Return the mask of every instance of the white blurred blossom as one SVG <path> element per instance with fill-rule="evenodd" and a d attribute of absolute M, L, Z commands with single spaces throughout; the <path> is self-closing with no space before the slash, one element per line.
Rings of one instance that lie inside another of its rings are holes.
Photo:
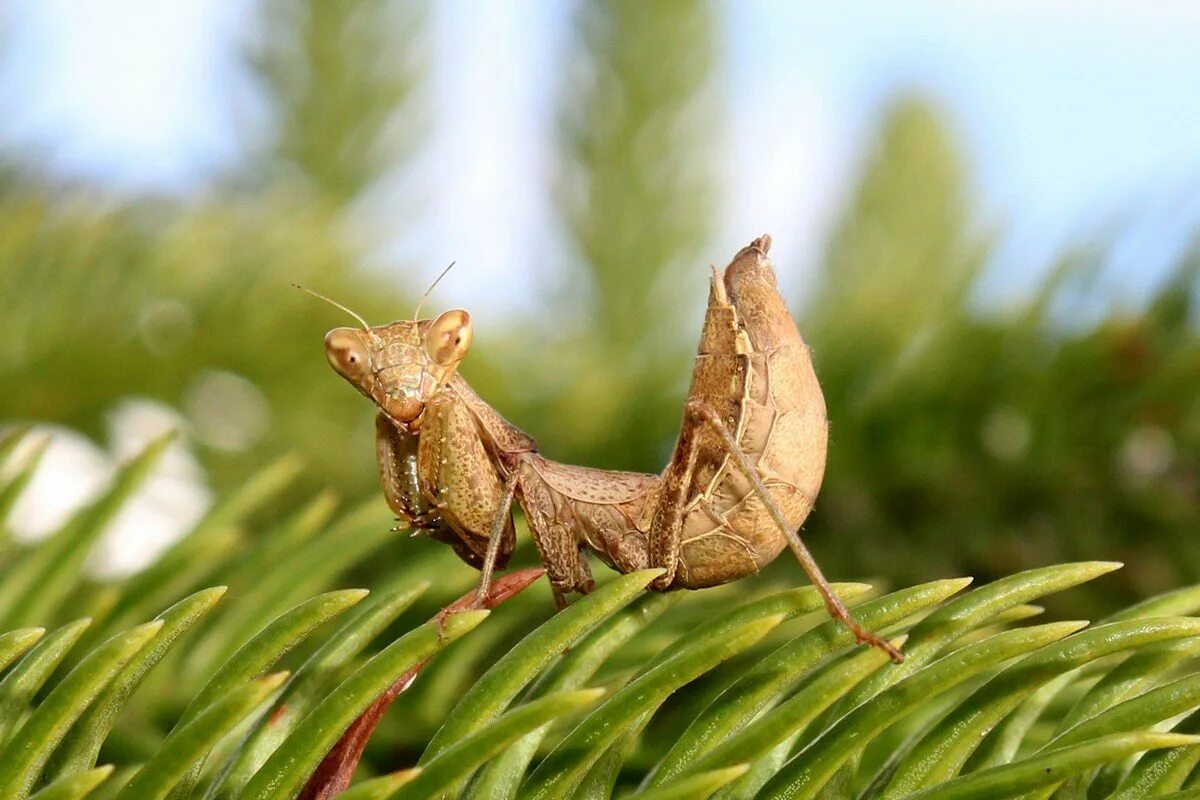
<path fill-rule="evenodd" d="M 7 460 L 1 473 L 7 481 L 33 456 L 34 449 L 45 442 L 46 449 L 32 478 L 11 510 L 9 523 L 15 540 L 25 543 L 40 540 L 61 526 L 74 511 L 96 496 L 112 481 L 113 460 L 85 436 L 63 427 L 45 425 L 35 427 L 21 442 Z"/>
<path fill-rule="evenodd" d="M 169 407 L 147 399 L 133 398 L 121 402 L 107 417 L 108 450 L 102 449 L 81 434 L 59 426 L 36 426 L 2 467 L 10 475 L 22 466 L 39 442 L 47 441 L 47 449 L 31 480 L 12 511 L 10 522 L 16 540 L 30 542 L 46 537 L 110 486 L 120 464 L 137 454 L 152 441 L 169 432 L 182 430 L 182 418 Z M 116 578 L 139 571 L 150 564 L 197 523 L 212 502 L 203 471 L 181 437 L 171 443 L 141 486 L 108 524 L 88 558 L 87 571 L 96 578 Z"/>

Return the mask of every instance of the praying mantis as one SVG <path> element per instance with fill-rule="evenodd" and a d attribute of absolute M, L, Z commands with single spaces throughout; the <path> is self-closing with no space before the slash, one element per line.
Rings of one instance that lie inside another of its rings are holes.
<path fill-rule="evenodd" d="M 650 590 L 697 589 L 728 583 L 757 572 L 789 547 L 835 619 L 849 627 L 858 642 L 880 648 L 898 662 L 904 658 L 896 646 L 859 625 L 832 589 L 797 531 L 810 512 L 824 475 L 828 434 L 826 407 L 809 351 L 777 289 L 769 252 L 772 239 L 764 234 L 739 251 L 723 272 L 713 268 L 708 305 L 678 439 L 667 467 L 658 475 L 595 469 L 555 462 L 540 455 L 535 441 L 479 397 L 457 371 L 472 342 L 472 317 L 463 309 L 450 309 L 431 319 L 414 318 L 375 327 L 335 301 L 316 295 L 354 316 L 362 328 L 338 327 L 325 335 L 325 353 L 334 370 L 376 405 L 376 453 L 384 498 L 401 523 L 450 545 L 461 559 L 482 572 L 477 597 L 486 598 L 494 570 L 504 568 L 516 546 L 512 504 L 520 504 L 560 609 L 571 592 L 587 593 L 594 585 L 584 550 L 623 573 L 655 567 L 664 571 L 649 585 Z"/>

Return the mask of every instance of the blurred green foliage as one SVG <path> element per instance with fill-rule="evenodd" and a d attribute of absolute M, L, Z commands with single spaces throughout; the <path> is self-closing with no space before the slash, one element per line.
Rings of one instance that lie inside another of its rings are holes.
<path fill-rule="evenodd" d="M 930 104 L 909 98 L 894 105 L 885 116 L 856 190 L 829 247 L 825 270 L 801 326 L 813 347 L 832 422 L 828 476 L 810 528 L 816 548 L 836 560 L 835 575 L 861 570 L 906 579 L 961 568 L 988 576 L 1082 554 L 1123 560 L 1129 595 L 1200 576 L 1200 554 L 1193 545 L 1197 524 L 1200 345 L 1194 318 L 1200 248 L 1187 251 L 1144 308 L 1105 311 L 1091 324 L 1076 321 L 1106 305 L 1087 291 L 1106 266 L 1107 247 L 1098 243 L 1067 251 L 1034 296 L 1007 310 L 981 305 L 976 288 L 997 246 L 973 213 L 961 156 L 943 119 Z"/>
<path fill-rule="evenodd" d="M 0 418 L 65 423 L 99 437 L 115 401 L 126 396 L 150 397 L 188 411 L 205 376 L 215 371 L 242 376 L 263 390 L 271 411 L 261 455 L 249 457 L 210 447 L 201 452 L 231 486 L 270 454 L 295 449 L 312 457 L 353 439 L 363 414 L 330 415 L 327 410 L 345 396 L 344 387 L 330 380 L 319 339 L 330 325 L 328 309 L 290 287 L 290 282 L 336 284 L 346 300 L 380 319 L 386 315 L 377 287 L 353 268 L 351 254 L 328 233 L 335 222 L 319 207 L 282 197 L 261 199 L 252 206 L 236 200 L 183 208 L 160 203 L 121 208 L 30 190 L 0 199 L 5 234 L 0 244 L 5 287 L 3 316 L 9 334 L 0 345 L 0 385 L 21 388 L 2 392 Z M 330 482 L 342 486 L 363 485 L 371 472 L 348 448 L 330 459 Z M 214 411 L 218 425 L 248 411 L 231 403 Z"/>
<path fill-rule="evenodd" d="M 424 2 L 396 2 L 392 0 L 344 0 L 332 4 L 304 0 L 262 0 L 264 36 L 247 52 L 247 61 L 261 85 L 273 124 L 269 147 L 257 154 L 255 174 L 266 182 L 291 182 L 318 200 L 343 209 L 388 176 L 414 149 L 424 128 L 416 94 L 425 65 L 423 45 L 426 9 Z"/>
<path fill-rule="evenodd" d="M 713 64 L 719 63 L 716 13 L 708 4 L 622 2 L 580 5 L 577 16 L 577 40 L 572 48 L 562 92 L 561 126 L 562 170 L 555 191 L 576 261 L 567 281 L 577 318 L 559 321 L 568 336 L 552 353 L 541 347 L 533 352 L 541 363 L 529 372 L 545 376 L 530 394 L 530 409 L 514 409 L 517 419 L 548 421 L 548 430 L 537 431 L 547 452 L 563 460 L 611 468 L 660 469 L 681 414 L 679 394 L 689 373 L 695 338 L 678 336 L 682 314 L 679 284 L 689 284 L 701 310 L 706 289 L 704 246 L 716 219 L 715 132 L 721 121 Z M 490 379 L 503 381 L 503 363 Z"/>
<path fill-rule="evenodd" d="M 299 512 L 265 525 L 252 523 L 255 510 L 273 506 L 298 473 L 290 461 L 277 462 L 230 491 L 152 567 L 132 576 L 96 579 L 80 570 L 99 530 L 138 495 L 171 442 L 164 436 L 124 464 L 115 485 L 37 544 L 8 548 L 0 581 L 0 797 L 9 798 L 275 800 L 324 796 L 332 777 L 350 770 L 318 768 L 342 741 L 369 739 L 363 762 L 353 761 L 357 798 L 672 797 L 676 798 L 955 797 L 1050 797 L 1059 786 L 1070 796 L 1156 797 L 1200 785 L 1200 674 L 1200 584 L 1154 597 L 1100 621 L 1029 622 L 1043 610 L 1031 602 L 1108 577 L 1119 565 L 1095 561 L 1040 567 L 982 585 L 951 577 L 881 594 L 865 583 L 833 585 L 861 622 L 904 646 L 905 662 L 893 664 L 882 650 L 857 648 L 851 630 L 829 616 L 815 586 L 787 586 L 767 593 L 729 585 L 697 592 L 646 593 L 660 569 L 602 576 L 597 590 L 553 615 L 547 585 L 536 569 L 506 576 L 498 608 L 439 613 L 457 593 L 472 591 L 473 572 L 454 568 L 455 555 L 432 541 L 416 542 L 406 563 L 368 579 L 372 590 L 339 588 L 394 543 L 379 503 L 341 510 L 327 495 L 313 497 Z M 355 723 L 398 680 L 395 710 L 365 727 Z M 18 447 L 22 431 L 0 435 L 0 457 Z M 0 483 L 0 499 L 22 492 L 20 475 Z M 0 538 L 10 508 L 0 501 Z"/>
<path fill-rule="evenodd" d="M 945 117 L 928 101 L 906 96 L 885 109 L 814 286 L 794 303 L 828 397 L 833 437 L 826 483 L 807 535 L 835 577 L 881 574 L 899 583 L 964 572 L 986 577 L 1056 560 L 1111 557 L 1129 562 L 1120 590 L 1088 599 L 1103 606 L 1200 577 L 1198 470 L 1200 344 L 1193 320 L 1198 255 L 1188 252 L 1148 304 L 1066 324 L 1062 304 L 1082 298 L 1107 258 L 1102 243 L 1066 252 L 1039 292 L 1018 308 L 997 309 L 979 301 L 976 288 L 1001 239 L 974 212 L 969 172 Z M 379 179 L 411 167 L 424 116 L 426 9 L 379 0 L 340 3 L 272 0 L 264 4 L 263 37 L 246 52 L 271 116 L 270 141 L 251 150 L 235 175 L 214 175 L 211 188 L 195 197 L 116 200 L 94 187 L 62 186 L 35 172 L 36 153 L 8 153 L 0 177 L 0 421 L 56 421 L 101 438 L 106 416 L 124 396 L 151 397 L 183 411 L 216 489 L 234 486 L 281 452 L 297 452 L 314 465 L 281 508 L 326 485 L 353 496 L 373 493 L 370 407 L 327 370 L 320 337 L 340 316 L 289 287 L 295 281 L 328 292 L 374 321 L 398 317 L 420 290 L 397 287 L 365 267 L 375 243 L 348 234 L 347 214 L 368 204 Z M 482 395 L 537 437 L 552 457 L 598 466 L 658 471 L 676 434 L 710 263 L 723 260 L 710 235 L 720 214 L 714 156 L 722 138 L 720 15 L 707 3 L 626 1 L 580 6 L 559 98 L 561 176 L 553 187 L 569 247 L 562 306 L 569 311 L 482 334 L 463 371 Z M 246 378 L 261 394 L 269 422 L 247 450 L 210 423 L 239 423 L 245 394 L 208 391 L 225 374 Z"/>

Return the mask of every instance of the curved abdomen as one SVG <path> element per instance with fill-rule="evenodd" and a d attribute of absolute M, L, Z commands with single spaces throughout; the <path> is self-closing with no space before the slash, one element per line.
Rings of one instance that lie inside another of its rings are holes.
<path fill-rule="evenodd" d="M 776 287 L 775 275 L 767 255 L 771 240 L 763 236 L 738 253 L 722 275 L 714 277 L 705 324 L 693 373 L 690 399 L 708 404 L 721 416 L 792 528 L 797 530 L 811 511 L 824 474 L 828 428 L 824 400 L 813 369 L 809 351 Z M 699 451 L 682 522 L 679 564 L 673 587 L 698 588 L 725 583 L 754 572 L 774 559 L 786 545 L 786 539 L 716 435 L 706 426 L 699 433 Z"/>

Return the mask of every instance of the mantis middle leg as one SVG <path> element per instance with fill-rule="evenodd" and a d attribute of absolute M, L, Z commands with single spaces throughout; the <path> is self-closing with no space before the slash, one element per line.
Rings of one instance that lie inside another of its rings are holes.
<path fill-rule="evenodd" d="M 528 524 L 551 586 L 556 605 L 560 609 L 567 607 L 566 594 L 575 591 L 586 593 L 592 589 L 593 581 L 587 563 L 580 553 L 580 546 L 573 530 L 557 518 L 555 496 L 533 467 L 530 456 L 526 455 L 519 458 L 505 479 L 503 492 L 492 528 L 492 533 L 501 532 L 509 519 L 511 506 L 519 489 L 521 505 L 525 510 Z M 487 596 L 501 539 L 489 539 L 489 545 L 484 557 L 477 597 L 481 600 Z"/>
<path fill-rule="evenodd" d="M 518 471 L 513 471 L 505 481 L 498 510 L 490 531 L 488 545 L 481 568 L 481 576 L 476 595 L 476 603 L 481 605 L 488 596 L 491 582 L 502 540 L 506 522 L 510 519 L 510 512 L 519 476 Z"/>

